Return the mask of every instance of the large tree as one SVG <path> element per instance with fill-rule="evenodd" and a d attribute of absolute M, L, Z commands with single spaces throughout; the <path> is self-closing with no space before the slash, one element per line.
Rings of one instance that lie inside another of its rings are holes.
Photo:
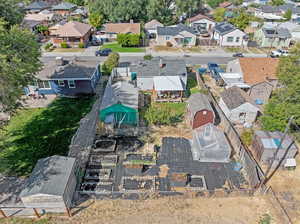
<path fill-rule="evenodd" d="M 17 24 L 20 24 L 22 21 L 24 16 L 24 12 L 23 11 L 18 5 L 18 2 L 20 1 L 14 0 L 0 0 L 0 18 L 1 18 L 7 22 L 6 25 L 9 26 Z"/>
<path fill-rule="evenodd" d="M 249 24 L 252 18 L 251 15 L 247 14 L 245 11 L 239 11 L 236 16 L 229 20 L 229 22 L 236 26 L 238 28 L 242 30 L 244 30 Z"/>
<path fill-rule="evenodd" d="M 152 19 L 156 19 L 160 21 L 162 23 L 166 25 L 168 25 L 172 23 L 173 22 L 172 7 L 173 5 L 174 7 L 174 2 L 171 0 L 149 0 L 146 10 L 147 10 L 148 19 L 150 20 Z"/>
<path fill-rule="evenodd" d="M 177 16 L 181 16 L 185 14 L 187 17 L 191 17 L 192 16 L 196 13 L 200 11 L 202 5 L 202 1 L 200 0 L 175 0 L 176 8 L 176 14 Z"/>

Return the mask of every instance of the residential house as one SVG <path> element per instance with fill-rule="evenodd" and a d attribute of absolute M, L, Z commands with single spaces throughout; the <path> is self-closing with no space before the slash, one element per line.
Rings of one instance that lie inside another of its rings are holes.
<path fill-rule="evenodd" d="M 239 73 L 229 73 L 221 72 L 219 73 L 218 73 L 221 79 L 217 80 L 218 81 L 217 84 L 221 85 L 219 86 L 224 86 L 225 88 L 229 88 L 235 86 L 236 86 L 242 89 L 249 89 L 250 87 L 247 83 L 246 85 L 243 79 L 243 75 Z"/>
<path fill-rule="evenodd" d="M 131 23 L 107 23 L 103 25 L 103 30 L 102 28 L 100 37 L 107 40 L 112 41 L 117 39 L 117 35 L 120 34 L 125 34 L 129 33 L 134 34 L 140 34 L 141 28 L 141 24 L 139 23 L 133 23 L 132 19 L 130 22 Z"/>
<path fill-rule="evenodd" d="M 157 27 L 157 30 L 156 45 L 161 45 L 165 46 L 169 44 L 173 46 L 195 46 L 196 44 L 196 40 L 197 38 L 196 33 L 193 28 L 187 26 L 182 24 L 177 25 L 165 27 Z"/>
<path fill-rule="evenodd" d="M 270 82 L 271 84 L 276 86 L 277 80 L 276 74 L 279 61 L 279 59 L 275 58 L 250 58 L 244 57 L 246 58 L 239 58 L 232 61 L 228 62 L 226 69 L 226 72 L 231 73 L 237 73 L 242 75 L 244 83 L 249 85 L 250 86 L 266 81 Z"/>
<path fill-rule="evenodd" d="M 38 160 L 30 176 L 26 182 L 24 188 L 20 194 L 21 200 L 26 208 L 34 208 L 38 210 L 43 210 L 47 212 L 66 212 L 72 205 L 72 200 L 75 190 L 77 182 L 77 177 L 78 171 L 75 158 L 70 157 L 58 156 L 57 155 L 49 157 Z"/>
<path fill-rule="evenodd" d="M 284 137 L 283 142 L 282 140 L 284 134 L 281 132 L 255 131 L 252 143 L 252 151 L 255 157 L 260 161 L 264 163 L 269 163 L 273 161 L 274 155 L 276 151 L 278 151 L 276 156 L 275 159 L 273 166 L 274 167 L 278 164 L 280 160 L 284 158 L 282 165 L 284 165 L 287 160 L 295 158 L 296 155 L 298 151 L 298 148 L 294 141 L 292 137 L 288 135 Z M 282 142 L 280 145 L 281 140 Z"/>
<path fill-rule="evenodd" d="M 295 42 L 300 41 L 300 25 L 294 22 L 287 21 L 289 22 L 278 22 L 280 23 L 274 22 L 265 22 L 263 26 L 265 28 L 283 29 L 287 29 L 290 32 L 291 36 L 291 41 Z"/>
<path fill-rule="evenodd" d="M 272 84 L 267 81 L 266 81 L 252 85 L 248 92 L 249 96 L 254 100 L 257 105 L 265 105 L 268 101 L 271 96 L 273 89 L 274 89 L 277 87 L 273 85 L 276 83 Z"/>
<path fill-rule="evenodd" d="M 254 4 L 259 5 L 265 5 L 270 1 L 268 0 L 244 0 L 242 4 L 242 6 L 247 7 L 248 7 Z"/>
<path fill-rule="evenodd" d="M 299 7 L 294 4 L 289 3 L 282 5 L 278 6 L 264 5 L 255 11 L 255 16 L 271 21 L 280 20 L 284 19 L 284 14 L 289 10 L 291 10 L 292 14 L 292 20 L 297 20 L 300 16 L 300 7 Z"/>
<path fill-rule="evenodd" d="M 70 46 L 74 47 L 78 47 L 79 43 L 83 43 L 86 46 L 88 43 L 91 35 L 91 31 L 92 27 L 90 25 L 83 23 L 75 21 L 71 21 L 59 27 L 58 28 L 55 32 L 54 36 L 52 36 L 51 40 L 53 44 L 59 46 L 63 42 L 65 42 Z"/>
<path fill-rule="evenodd" d="M 50 13 L 46 13 L 42 11 L 43 12 L 41 12 L 34 14 L 29 13 L 25 15 L 24 19 L 23 20 L 23 24 L 30 24 L 32 20 L 38 22 L 39 25 L 43 25 L 47 26 L 53 22 L 59 19 L 59 17 L 53 13 L 52 13 L 48 11 Z"/>
<path fill-rule="evenodd" d="M 226 163 L 230 162 L 231 151 L 231 147 L 223 131 L 219 129 L 211 123 L 209 123 L 201 127 L 193 130 L 193 136 L 191 149 L 193 158 L 193 160 L 197 160 L 201 162 L 207 162 Z"/>
<path fill-rule="evenodd" d="M 62 2 L 52 7 L 52 11 L 56 13 L 57 14 L 64 16 L 67 16 L 71 14 L 77 7 L 78 6 L 69 2 Z"/>
<path fill-rule="evenodd" d="M 252 99 L 246 92 L 239 88 L 235 86 L 225 90 L 221 93 L 220 101 L 219 99 L 219 105 L 227 117 L 232 123 L 237 124 L 251 124 L 255 121 L 258 114 L 260 110 L 259 106 L 255 104 L 255 103 Z"/>
<path fill-rule="evenodd" d="M 229 9 L 233 9 L 234 7 L 233 3 L 228 1 L 226 1 L 221 3 L 220 2 L 219 7 L 222 8 Z"/>
<path fill-rule="evenodd" d="M 198 128 L 205 125 L 209 123 L 214 123 L 215 119 L 215 114 L 213 109 L 208 98 L 208 96 L 201 93 L 196 93 L 191 95 L 188 99 L 187 112 L 188 116 L 187 116 L 192 129 Z"/>
<path fill-rule="evenodd" d="M 278 27 L 272 28 L 265 28 L 263 27 L 254 33 L 254 38 L 260 47 L 277 48 L 288 48 L 290 45 L 292 38 L 292 36 L 288 29 L 284 28 L 276 28 Z"/>
<path fill-rule="evenodd" d="M 206 33 L 210 33 L 212 32 L 214 27 L 216 23 L 214 20 L 207 16 L 200 14 L 197 15 L 187 19 L 187 21 L 192 28 L 198 33 L 201 34 Z"/>
<path fill-rule="evenodd" d="M 79 17 L 79 18 L 83 17 L 86 18 L 88 14 L 88 10 L 84 7 L 80 7 L 71 12 L 71 16 L 75 17 Z"/>
<path fill-rule="evenodd" d="M 29 86 L 25 88 L 26 95 L 31 95 L 42 94 L 46 95 L 51 94 L 57 94 L 57 95 L 74 97 L 79 96 L 85 94 L 94 94 L 96 87 L 101 75 L 100 71 L 99 62 L 91 60 L 83 60 L 75 59 L 68 61 L 58 57 L 54 60 L 45 63 L 43 68 L 36 76 L 36 81 Z"/>
<path fill-rule="evenodd" d="M 157 27 L 164 27 L 164 25 L 158 21 L 154 19 L 150 21 L 145 24 L 144 27 L 147 33 L 150 38 L 156 38 L 157 32 Z"/>
<path fill-rule="evenodd" d="M 247 34 L 237 28 L 231 24 L 226 22 L 222 22 L 217 24 L 216 23 L 214 30 L 213 39 L 217 41 L 219 46 L 230 47 L 242 47 L 247 46 L 248 41 L 248 37 Z"/>
<path fill-rule="evenodd" d="M 52 6 L 48 3 L 44 1 L 35 1 L 31 3 L 27 6 L 25 8 L 26 11 L 32 13 L 37 13 L 41 11 L 46 9 L 50 9 L 51 7 Z"/>

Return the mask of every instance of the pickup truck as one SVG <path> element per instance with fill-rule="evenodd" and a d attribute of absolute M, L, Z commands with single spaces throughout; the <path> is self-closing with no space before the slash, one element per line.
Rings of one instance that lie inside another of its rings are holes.
<path fill-rule="evenodd" d="M 270 56 L 274 58 L 274 57 L 287 56 L 289 55 L 287 50 L 283 50 L 277 49 L 279 50 L 275 50 L 271 52 Z"/>

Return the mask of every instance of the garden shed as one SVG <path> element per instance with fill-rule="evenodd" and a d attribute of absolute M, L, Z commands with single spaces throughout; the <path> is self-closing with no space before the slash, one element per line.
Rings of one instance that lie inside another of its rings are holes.
<path fill-rule="evenodd" d="M 195 93 L 190 96 L 188 100 L 187 113 L 188 111 L 188 118 L 193 129 L 197 128 L 209 123 L 214 123 L 215 118 L 215 114 L 207 96 L 207 95 L 200 93 Z"/>
<path fill-rule="evenodd" d="M 65 212 L 71 207 L 73 195 L 75 191 L 77 181 L 76 180 L 76 158 L 60 156 L 55 155 L 50 157 L 39 159 L 29 178 L 25 184 L 24 188 L 20 194 L 20 197 L 25 207 L 29 208 L 33 208 L 41 210 L 45 210 L 47 212 Z"/>

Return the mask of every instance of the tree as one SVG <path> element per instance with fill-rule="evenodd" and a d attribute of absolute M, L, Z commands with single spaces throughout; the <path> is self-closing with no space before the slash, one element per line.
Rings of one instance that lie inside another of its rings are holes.
<path fill-rule="evenodd" d="M 284 4 L 286 2 L 283 0 L 271 0 L 270 4 L 274 6 L 279 6 Z"/>
<path fill-rule="evenodd" d="M 244 30 L 249 24 L 251 20 L 251 16 L 245 12 L 244 11 L 240 11 L 238 14 L 238 16 L 236 16 L 229 20 L 229 22 L 236 26 L 238 28 L 242 30 Z"/>
<path fill-rule="evenodd" d="M 18 1 L 16 0 L 0 0 L 0 18 L 1 18 L 7 22 L 6 24 L 7 26 L 11 26 L 16 24 L 20 24 L 22 22 L 24 15 L 24 11 L 17 5 Z"/>
<path fill-rule="evenodd" d="M 148 17 L 149 20 L 154 19 L 156 19 L 162 23 L 166 25 L 170 25 L 174 21 L 171 7 L 173 2 L 170 0 L 149 0 L 148 4 L 146 8 L 147 13 Z"/>
<path fill-rule="evenodd" d="M 181 16 L 185 14 L 188 16 L 186 17 L 190 17 L 200 10 L 202 5 L 202 1 L 200 0 L 175 0 L 176 8 L 176 14 L 177 16 Z"/>
<path fill-rule="evenodd" d="M 66 1 L 74 4 L 75 4 L 79 6 L 84 6 L 85 4 L 85 0 L 68 0 Z"/>
<path fill-rule="evenodd" d="M 224 2 L 224 0 L 208 0 L 207 3 L 210 7 L 214 8 L 218 7 L 220 3 Z"/>
<path fill-rule="evenodd" d="M 34 35 L 28 30 L 23 30 L 17 25 L 7 28 L 2 24 L 0 27 L 0 101 L 6 111 L 10 111 L 14 109 L 18 105 L 18 101 L 23 93 L 23 88 L 30 83 L 29 82 L 33 80 L 33 75 L 40 70 L 41 64 L 39 60 L 40 54 L 40 47 L 36 40 Z"/>
<path fill-rule="evenodd" d="M 292 16 L 292 12 L 291 9 L 289 9 L 284 13 L 283 17 L 287 20 L 289 20 L 287 21 L 291 20 Z"/>
<path fill-rule="evenodd" d="M 214 10 L 214 14 L 213 15 L 214 19 L 218 22 L 221 22 L 225 20 L 225 15 L 226 9 L 224 8 L 218 8 Z"/>
<path fill-rule="evenodd" d="M 120 57 L 118 53 L 111 53 L 103 64 L 102 67 L 102 72 L 106 75 L 110 75 L 113 69 L 113 68 L 117 67 L 119 63 L 119 59 Z"/>
<path fill-rule="evenodd" d="M 118 34 L 117 36 L 117 40 L 118 44 L 119 44 L 123 47 L 129 47 L 138 46 L 140 43 L 140 35 L 138 34 Z"/>
<path fill-rule="evenodd" d="M 91 25 L 97 29 L 98 29 L 102 26 L 103 22 L 104 22 L 103 17 L 99 12 L 93 12 L 89 14 L 89 19 L 88 17 L 89 21 L 90 25 Z"/>

